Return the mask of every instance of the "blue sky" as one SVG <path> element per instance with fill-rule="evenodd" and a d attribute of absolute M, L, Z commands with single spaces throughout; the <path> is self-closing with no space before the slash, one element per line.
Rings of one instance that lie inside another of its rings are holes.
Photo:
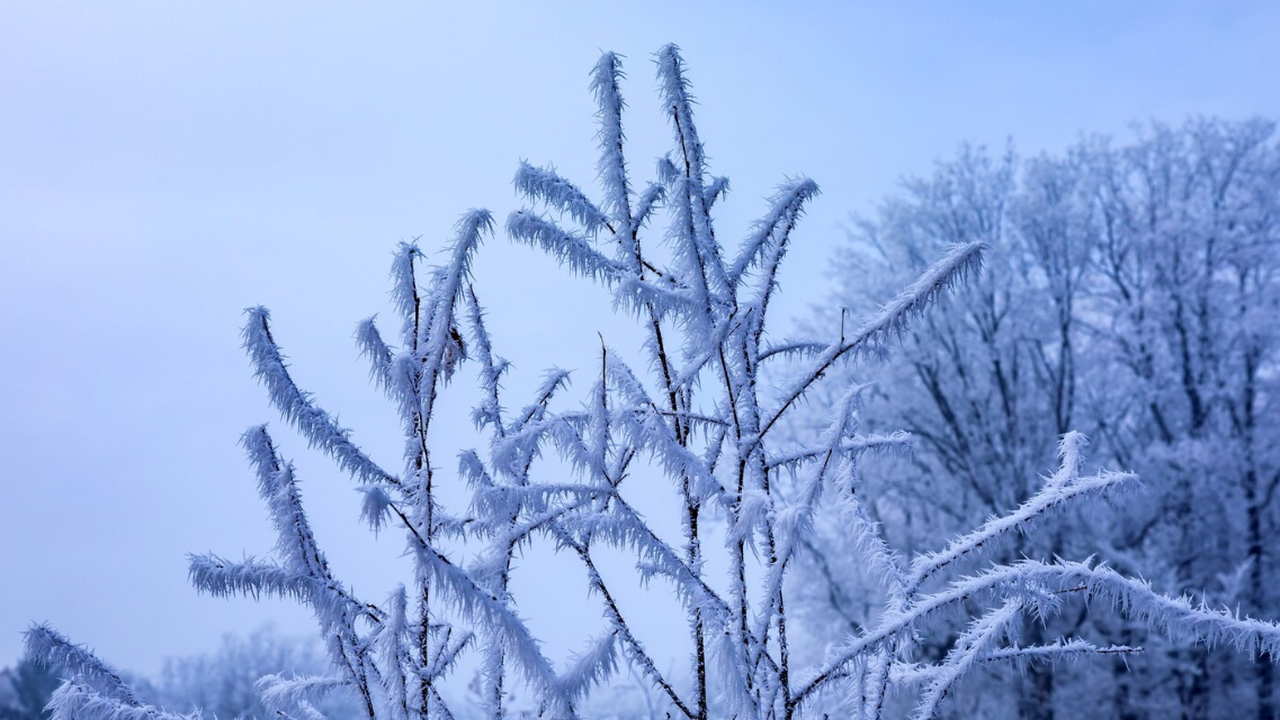
<path fill-rule="evenodd" d="M 638 176 L 667 148 L 668 130 L 658 115 L 649 54 L 668 41 L 681 44 L 701 103 L 697 113 L 714 172 L 731 176 L 734 190 L 720 210 L 721 231 L 739 237 L 783 176 L 805 173 L 824 189 L 796 238 L 779 314 L 795 318 L 825 297 L 828 263 L 850 211 L 867 212 L 906 175 L 921 174 L 965 140 L 1001 147 L 1010 137 L 1024 154 L 1061 150 L 1084 132 L 1127 133 L 1131 122 L 1155 118 L 1177 123 L 1191 114 L 1280 117 L 1280 6 L 1265 2 L 903 3 L 537 3 L 383 3 L 360 10 L 302 2 L 41 2 L 0 4 L 0 518 L 0 666 L 19 655 L 19 632 L 30 620 L 48 621 L 125 667 L 154 672 L 164 656 L 213 648 L 220 634 L 272 619 L 288 631 L 309 632 L 308 614 L 287 604 L 210 600 L 187 586 L 185 552 L 265 553 L 273 542 L 235 439 L 247 425 L 275 419 L 237 347 L 242 307 L 266 303 L 301 379 L 380 458 L 398 458 L 400 441 L 392 413 L 369 385 L 350 336 L 358 319 L 386 309 L 386 273 L 394 244 L 415 236 L 434 248 L 464 209 L 485 205 L 501 218 L 519 205 L 509 183 L 517 162 L 550 163 L 585 185 L 594 177 L 592 108 L 586 75 L 602 49 L 626 54 L 629 138 Z M 477 290 L 491 308 L 492 330 L 517 368 L 512 392 L 532 385 L 544 367 L 585 365 L 595 352 L 597 329 L 628 342 L 604 295 L 557 272 L 553 264 L 498 237 L 488 243 L 476 268 Z M 377 598 L 398 570 L 399 538 L 366 538 L 349 484 L 290 433 L 279 430 L 284 452 L 297 458 L 321 539 L 340 573 Z M 461 395 L 445 408 L 460 419 L 443 430 L 459 446 L 472 442 Z M 575 617 L 547 606 L 547 628 L 570 627 Z"/>

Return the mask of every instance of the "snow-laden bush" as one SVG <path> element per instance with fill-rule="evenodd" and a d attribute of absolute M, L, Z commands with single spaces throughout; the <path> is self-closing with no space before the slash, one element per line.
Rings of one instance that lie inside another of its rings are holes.
<path fill-rule="evenodd" d="M 512 688 L 528 688 L 544 717 L 576 717 L 586 697 L 626 665 L 650 684 L 672 718 L 787 718 L 837 713 L 879 718 L 890 691 L 916 697 L 917 717 L 930 717 L 969 670 L 998 663 L 1019 666 L 1081 656 L 1131 653 L 1129 647 L 1097 647 L 1079 639 L 1024 646 L 1013 631 L 1021 618 L 1053 615 L 1068 597 L 1082 596 L 1168 633 L 1277 654 L 1280 626 L 1156 594 L 1147 584 L 1088 561 L 1026 559 L 959 574 L 958 560 L 972 568 L 986 549 L 1062 507 L 1132 485 L 1127 473 L 1081 471 L 1081 437 L 1069 432 L 1061 440 L 1061 465 L 1021 507 L 927 553 L 905 558 L 891 547 L 866 508 L 857 470 L 861 456 L 904 448 L 906 435 L 864 436 L 858 426 L 860 386 L 847 389 L 825 429 L 805 444 L 787 443 L 778 429 L 820 379 L 839 364 L 882 358 L 895 337 L 939 296 L 980 268 L 982 244 L 954 245 L 871 318 L 833 328 L 829 337 L 774 344 L 765 322 L 792 231 L 818 187 L 806 178 L 785 181 L 747 237 L 732 249 L 716 235 L 712 212 L 728 182 L 709 175 L 683 62 L 674 45 L 656 53 L 660 96 L 674 134 L 674 149 L 658 163 L 657 179 L 636 190 L 624 153 L 620 59 L 607 53 L 594 69 L 591 86 L 599 106 L 599 203 L 552 170 L 520 165 L 514 185 L 535 207 L 510 214 L 505 229 L 512 238 L 549 252 L 572 272 L 595 280 L 647 334 L 646 356 L 631 360 L 604 346 L 592 386 L 577 409 L 556 409 L 568 375 L 555 372 L 521 411 L 509 410 L 501 388 L 507 363 L 495 355 L 469 271 L 480 240 L 495 229 L 488 211 L 472 210 L 459 221 L 442 266 L 425 270 L 418 246 L 403 245 L 395 259 L 393 299 L 403 319 L 394 347 L 369 320 L 356 333 L 377 382 L 400 410 L 406 442 L 404 467 L 395 473 L 372 459 L 293 381 L 264 307 L 248 310 L 243 340 L 259 379 L 286 420 L 355 479 L 363 491 L 363 516 L 372 528 L 403 531 L 416 573 L 381 605 L 358 597 L 332 573 L 303 510 L 294 471 L 263 427 L 250 428 L 242 439 L 279 537 L 272 559 L 235 561 L 208 554 L 191 558 L 191 577 L 198 590 L 214 595 L 287 595 L 313 608 L 332 661 L 331 675 L 264 677 L 257 686 L 266 704 L 284 718 L 319 720 L 315 699 L 339 687 L 355 692 L 367 717 L 391 720 L 455 717 L 439 688 L 467 653 L 479 657 L 484 714 L 504 718 Z M 883 607 L 874 620 L 848 635 L 815 667 L 796 667 L 787 631 L 787 571 L 824 503 L 845 517 L 850 551 L 879 579 Z M 567 667 L 555 667 L 525 621 L 509 584 L 514 553 L 538 541 L 576 559 L 603 609 L 599 638 Z M 28 632 L 28 650 L 71 674 L 51 703 L 59 720 L 171 720 L 177 716 L 142 703 L 106 664 L 48 627 Z M 688 668 L 674 674 L 659 667 L 596 566 L 600 551 L 611 548 L 633 554 L 639 577 L 675 588 L 687 619 Z M 431 442 L 439 392 L 463 362 L 475 363 L 481 380 L 473 419 L 484 435 L 482 449 L 461 454 L 455 473 L 444 470 Z M 645 462 L 661 469 L 674 486 L 683 520 L 681 538 L 663 539 L 627 499 L 643 491 L 627 479 Z M 942 657 L 920 656 L 921 638 L 947 639 L 938 618 L 968 620 Z M 469 509 L 440 504 L 440 484 L 461 482 L 473 491 Z M 577 471 L 571 482 L 538 474 L 545 455 Z M 762 369 L 786 363 L 790 379 L 775 391 L 762 383 Z M 470 563 L 447 548 L 484 546 Z M 707 572 L 714 553 L 728 577 Z M 665 230 L 652 230 L 659 209 L 667 215 Z M 723 520 L 724 532 L 709 532 L 705 520 Z"/>

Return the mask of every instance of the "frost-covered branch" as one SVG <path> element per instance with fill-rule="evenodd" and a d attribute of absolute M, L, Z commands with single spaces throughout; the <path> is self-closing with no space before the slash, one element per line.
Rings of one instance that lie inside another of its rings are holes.
<path fill-rule="evenodd" d="M 937 571 L 958 560 L 1013 533 L 1025 532 L 1035 519 L 1080 497 L 1109 492 L 1136 482 L 1136 476 L 1130 473 L 1103 472 L 1084 478 L 1079 477 L 1080 458 L 1078 449 L 1081 439 L 1076 433 L 1069 433 L 1061 443 L 1062 468 L 1049 479 L 1038 493 L 1009 514 L 988 520 L 984 525 L 973 532 L 955 539 L 940 551 L 919 556 L 913 563 L 909 585 L 912 592 Z"/>
<path fill-rule="evenodd" d="M 873 352 L 889 339 L 903 331 L 910 320 L 924 310 L 937 296 L 979 269 L 984 246 L 980 241 L 953 248 L 947 255 L 932 265 L 910 286 L 858 329 L 850 339 L 829 344 L 826 349 L 784 394 L 780 407 L 764 422 L 760 434 L 760 439 L 782 418 L 790 407 L 838 360 L 846 355 Z"/>
<path fill-rule="evenodd" d="M 320 448 L 332 457 L 344 469 L 363 482 L 399 484 L 398 479 L 378 466 L 350 440 L 350 430 L 342 428 L 330 414 L 316 406 L 309 394 L 299 389 L 290 375 L 285 359 L 270 330 L 270 313 L 266 308 L 259 306 L 245 310 L 248 319 L 242 333 L 245 348 L 253 363 L 256 376 L 265 387 L 272 402 L 286 419 L 304 435 L 312 446 Z"/>
<path fill-rule="evenodd" d="M 90 693 L 95 696 L 127 706 L 136 707 L 139 703 L 133 692 L 114 671 L 87 648 L 73 643 L 60 633 L 45 625 L 34 625 L 24 635 L 24 645 L 27 655 L 38 660 L 47 667 L 60 668 L 78 679 L 77 694 Z"/>

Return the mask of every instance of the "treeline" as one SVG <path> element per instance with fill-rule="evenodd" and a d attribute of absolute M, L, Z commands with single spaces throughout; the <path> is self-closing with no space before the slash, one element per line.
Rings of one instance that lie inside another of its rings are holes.
<path fill-rule="evenodd" d="M 243 636 L 226 635 L 216 650 L 204 654 L 166 659 L 159 676 L 149 678 L 125 673 L 126 678 L 137 691 L 141 700 L 147 704 L 166 707 L 185 713 L 200 711 L 205 717 L 232 718 L 268 718 L 274 716 L 264 705 L 256 685 L 260 678 L 270 675 L 320 675 L 329 671 L 328 661 L 315 639 L 282 636 L 268 625 Z M 52 715 L 45 707 L 67 673 L 57 667 L 48 667 L 29 658 L 22 658 L 10 669 L 0 669 L 0 720 L 47 720 Z M 358 710 L 347 693 L 334 692 L 320 705 L 328 717 L 338 720 L 358 716 Z"/>
<path fill-rule="evenodd" d="M 847 313 L 879 305 L 949 245 L 979 241 L 989 245 L 983 272 L 911 327 L 885 365 L 859 368 L 856 381 L 875 381 L 864 417 L 878 428 L 909 430 L 915 441 L 911 456 L 876 464 L 868 474 L 880 519 L 902 549 L 936 545 L 939 539 L 1016 506 L 1034 492 L 1055 461 L 1058 439 L 1072 429 L 1087 433 L 1092 465 L 1138 472 L 1144 489 L 1119 512 L 1067 513 L 1003 550 L 1006 558 L 1095 555 L 1120 571 L 1148 578 L 1157 589 L 1262 619 L 1280 616 L 1276 489 L 1280 479 L 1280 154 L 1273 122 L 1197 119 L 1178 128 L 1151 125 L 1123 144 L 1101 136 L 1082 140 L 1064 153 L 1027 158 L 967 146 L 928 177 L 910 180 L 871 217 L 856 219 L 839 266 L 840 296 L 814 323 L 830 331 Z M 1232 652 L 1165 640 L 1110 613 L 1088 613 L 1080 606 L 1046 622 L 1028 622 L 1022 631 L 1030 643 L 1079 634 L 1100 643 L 1146 646 L 1146 654 L 1106 664 L 1030 665 L 1022 675 L 990 674 L 990 690 L 964 694 L 973 702 L 951 705 L 953 717 L 1092 718 L 1276 718 L 1274 665 Z M 852 602 L 870 581 L 864 570 L 847 561 L 842 528 L 833 522 L 808 554 L 808 621 L 820 632 L 832 623 L 858 629 L 869 610 Z"/>

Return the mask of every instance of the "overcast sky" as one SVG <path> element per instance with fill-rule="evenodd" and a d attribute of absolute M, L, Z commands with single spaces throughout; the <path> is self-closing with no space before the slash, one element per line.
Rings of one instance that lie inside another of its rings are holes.
<path fill-rule="evenodd" d="M 350 484 L 277 421 L 238 349 L 242 307 L 265 303 L 300 379 L 377 456 L 394 466 L 402 444 L 393 413 L 368 383 L 350 336 L 358 319 L 386 309 L 386 273 L 395 243 L 420 235 L 425 248 L 436 248 L 462 210 L 485 205 L 500 219 L 519 205 L 509 183 L 518 159 L 551 164 L 586 185 L 594 178 L 592 106 L 586 76 L 602 49 L 625 54 L 632 168 L 644 178 L 670 137 L 657 108 L 650 54 L 668 41 L 681 44 L 701 103 L 696 113 L 715 173 L 731 176 L 734 192 L 718 209 L 721 236 L 740 237 L 774 185 L 786 175 L 807 174 L 824 190 L 796 236 L 780 312 L 794 318 L 825 298 L 827 266 L 850 211 L 868 212 L 907 175 L 923 174 L 965 140 L 1001 148 L 1009 137 L 1024 154 L 1061 150 L 1086 131 L 1126 135 L 1130 121 L 1203 115 L 1280 117 L 1280 5 L 1266 2 L 888 3 L 588 3 L 363 3 L 361 13 L 311 2 L 0 2 L 0 508 L 0 667 L 18 657 L 22 628 L 46 620 L 126 668 L 153 673 L 165 656 L 210 649 L 221 635 L 272 620 L 289 632 L 310 632 L 309 615 L 285 603 L 212 600 L 187 585 L 185 552 L 266 553 L 273 541 L 236 439 L 245 426 L 271 420 L 286 456 L 296 457 L 318 533 L 339 573 L 372 599 L 383 597 L 400 568 L 400 537 L 367 538 Z M 501 352 L 517 364 L 509 387 L 517 394 L 549 366 L 587 367 L 598 347 L 597 329 L 624 346 L 630 336 L 610 314 L 608 297 L 555 271 L 555 265 L 497 236 L 484 247 L 475 274 Z M 551 633 L 576 625 L 586 583 L 568 572 L 569 598 L 523 608 Z M 463 398 L 442 432 L 459 445 L 471 443 Z"/>

